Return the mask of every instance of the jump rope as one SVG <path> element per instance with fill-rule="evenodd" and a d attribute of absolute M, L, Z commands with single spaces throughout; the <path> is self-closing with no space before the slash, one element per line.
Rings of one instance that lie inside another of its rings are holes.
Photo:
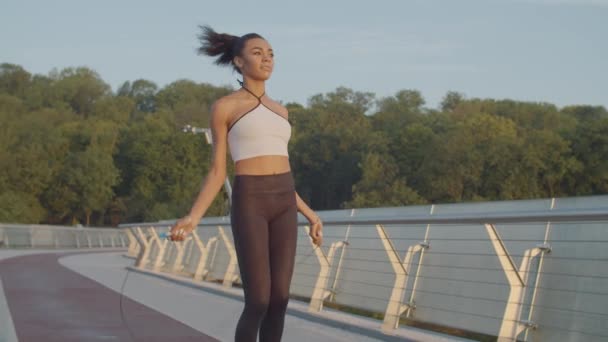
<path fill-rule="evenodd" d="M 125 314 L 123 304 L 124 293 L 124 289 L 127 283 L 131 270 L 130 268 L 126 268 L 127 271 L 122 283 L 120 291 L 119 308 L 120 306 L 120 315 L 122 323 L 127 330 L 132 341 L 136 341 L 135 335 L 128 324 Z M 311 256 L 319 246 L 313 245 L 313 247 L 308 253 L 304 255 L 300 261 L 294 264 L 294 267 L 301 263 Z M 159 234 L 159 238 L 164 239 L 171 241 L 171 236 L 168 232 Z M 190 236 L 185 241 L 192 239 Z"/>

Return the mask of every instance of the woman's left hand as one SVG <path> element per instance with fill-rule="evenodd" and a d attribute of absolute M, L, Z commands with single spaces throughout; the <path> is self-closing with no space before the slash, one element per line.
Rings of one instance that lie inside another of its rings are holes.
<path fill-rule="evenodd" d="M 320 247 L 322 243 L 322 235 L 323 237 L 322 231 L 323 225 L 321 220 L 320 217 L 316 216 L 314 218 L 310 219 L 309 218 L 310 228 L 309 234 L 312 239 L 314 244 Z"/>

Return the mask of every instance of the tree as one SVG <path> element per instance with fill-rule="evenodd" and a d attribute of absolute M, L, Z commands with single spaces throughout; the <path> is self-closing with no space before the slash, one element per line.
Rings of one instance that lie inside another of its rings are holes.
<path fill-rule="evenodd" d="M 406 126 L 412 123 L 420 121 L 424 112 L 422 107 L 425 102 L 423 98 L 419 92 L 414 90 L 401 90 L 391 97 L 382 98 L 376 102 L 377 112 L 372 115 L 372 124 L 375 130 L 379 130 L 385 132 L 390 136 L 394 136 Z"/>
<path fill-rule="evenodd" d="M 290 147 L 290 160 L 293 166 L 297 183 L 302 185 L 298 188 L 303 198 L 307 200 L 313 208 L 338 208 L 343 207 L 344 203 L 352 198 L 352 185 L 360 179 L 361 171 L 358 166 L 362 156 L 368 145 L 368 139 L 371 134 L 371 127 L 368 119 L 365 114 L 373 100 L 372 94 L 355 92 L 346 88 L 338 88 L 335 92 L 315 95 L 309 99 L 310 108 L 306 110 L 301 110 L 289 115 L 299 123 L 293 132 L 294 139 Z"/>
<path fill-rule="evenodd" d="M 18 65 L 6 63 L 2 63 L 0 66 L 0 93 L 11 95 L 22 99 L 31 81 L 31 74 Z"/>
<path fill-rule="evenodd" d="M 572 143 L 572 152 L 576 160 L 580 162 L 580 168 L 575 169 L 567 178 L 565 183 L 569 185 L 569 190 L 576 195 L 589 195 L 601 193 L 608 193 L 608 116 L 599 116 L 595 120 L 588 117 L 585 121 L 578 126 L 574 134 L 575 139 Z"/>
<path fill-rule="evenodd" d="M 116 157 L 116 163 L 123 173 L 122 182 L 116 186 L 116 194 L 123 200 L 126 207 L 126 219 L 140 221 L 182 216 L 189 210 L 193 200 L 201 189 L 202 181 L 210 165 L 211 149 L 202 136 L 198 135 L 184 134 L 174 128 L 174 124 L 168 116 L 149 116 L 140 121 L 134 123 L 122 132 L 119 147 L 119 153 Z M 220 192 L 205 215 L 225 215 L 228 209 L 225 194 Z"/>
<path fill-rule="evenodd" d="M 67 150 L 60 159 L 59 168 L 43 194 L 44 201 L 50 209 L 53 216 L 53 221 L 64 222 L 72 222 L 82 215 L 86 226 L 91 224 L 91 215 L 96 212 L 102 215 L 114 196 L 113 187 L 120 181 L 119 171 L 114 164 L 113 157 L 117 144 L 118 130 L 116 124 L 109 121 L 94 119 L 80 119 L 61 126 L 61 130 L 56 132 L 67 138 L 69 142 L 63 145 Z"/>
<path fill-rule="evenodd" d="M 198 84 L 189 80 L 178 80 L 168 85 L 159 91 L 156 96 L 158 109 L 172 113 L 176 127 L 180 129 L 186 124 L 205 127 L 208 125 L 211 106 L 215 100 L 233 91 L 233 89 L 228 87 L 217 87 L 207 84 Z"/>
<path fill-rule="evenodd" d="M 373 93 L 338 87 L 334 91 L 310 97 L 306 106 L 293 102 L 287 104 L 292 131 L 289 147 L 290 161 L 299 193 L 315 209 L 404 205 L 418 203 L 513 199 L 601 194 L 608 192 L 608 113 L 604 107 L 580 105 L 557 108 L 554 104 L 515 101 L 508 99 L 468 99 L 454 91 L 446 94 L 439 109 L 428 109 L 420 92 L 410 89 L 398 91 L 392 96 L 376 100 Z M 216 99 L 233 91 L 232 87 L 178 80 L 162 88 L 145 79 L 126 82 L 114 93 L 95 71 L 87 68 L 69 68 L 43 75 L 31 74 L 20 65 L 0 64 L 0 198 L 0 220 L 13 222 L 111 224 L 127 221 L 146 221 L 179 217 L 189 210 L 210 165 L 211 149 L 202 136 L 181 133 L 182 125 L 208 126 L 210 106 Z M 226 215 L 228 207 L 227 198 L 222 190 L 205 215 Z M 228 163 L 228 175 L 234 166 Z"/>
<path fill-rule="evenodd" d="M 111 89 L 100 77 L 94 70 L 83 67 L 77 68 L 68 68 L 64 69 L 60 72 L 55 72 L 50 75 L 53 82 L 52 90 L 58 94 L 60 99 L 68 105 L 76 113 L 84 117 L 91 115 L 96 102 L 104 97 L 111 95 Z"/>
<path fill-rule="evenodd" d="M 360 164 L 360 168 L 362 171 L 362 177 L 357 183 L 353 185 L 353 199 L 347 202 L 345 207 L 352 208 L 389 206 L 401 206 L 415 204 L 420 204 L 425 202 L 414 190 L 408 187 L 404 178 L 399 177 L 399 171 L 398 167 L 390 155 L 382 155 L 371 152 L 365 155 Z"/>
<path fill-rule="evenodd" d="M 449 91 L 444 97 L 440 105 L 442 111 L 447 112 L 451 112 L 455 110 L 458 106 L 464 99 L 464 95 L 461 93 L 453 91 Z"/>
<path fill-rule="evenodd" d="M 156 95 L 158 90 L 158 86 L 154 82 L 143 79 L 138 79 L 131 84 L 130 82 L 126 82 L 118 89 L 117 94 L 118 96 L 129 97 L 135 102 L 136 109 L 141 112 L 151 113 L 157 111 Z"/>
<path fill-rule="evenodd" d="M 431 201 L 436 202 L 447 202 L 488 199 L 493 196 L 500 198 L 508 190 L 499 186 L 504 179 L 511 173 L 514 160 L 512 146 L 517 142 L 517 132 L 515 124 L 511 120 L 480 113 L 471 113 L 462 120 L 457 122 L 449 131 L 441 135 L 437 135 L 430 144 L 431 148 L 420 165 L 419 174 L 421 185 L 421 195 Z M 490 176 L 496 180 L 489 181 Z"/>

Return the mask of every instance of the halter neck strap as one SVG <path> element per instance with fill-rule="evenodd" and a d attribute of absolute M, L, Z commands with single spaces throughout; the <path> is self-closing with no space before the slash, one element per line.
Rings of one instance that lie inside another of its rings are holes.
<path fill-rule="evenodd" d="M 242 84 L 242 88 L 249 92 L 250 93 L 260 101 L 261 101 L 261 98 L 265 95 L 265 91 L 264 93 L 261 94 L 263 95 L 258 96 L 256 95 L 250 90 L 243 85 Z"/>

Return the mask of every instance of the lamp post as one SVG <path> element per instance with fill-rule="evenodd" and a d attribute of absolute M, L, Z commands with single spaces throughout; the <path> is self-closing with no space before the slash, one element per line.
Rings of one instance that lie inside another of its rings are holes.
<path fill-rule="evenodd" d="M 204 134 L 206 140 L 209 145 L 213 145 L 211 137 L 211 129 L 207 128 L 201 128 L 192 126 L 188 124 L 182 128 L 183 133 Z M 232 203 L 232 191 L 228 176 L 227 175 L 224 183 L 224 187 L 229 199 L 229 207 Z"/>

